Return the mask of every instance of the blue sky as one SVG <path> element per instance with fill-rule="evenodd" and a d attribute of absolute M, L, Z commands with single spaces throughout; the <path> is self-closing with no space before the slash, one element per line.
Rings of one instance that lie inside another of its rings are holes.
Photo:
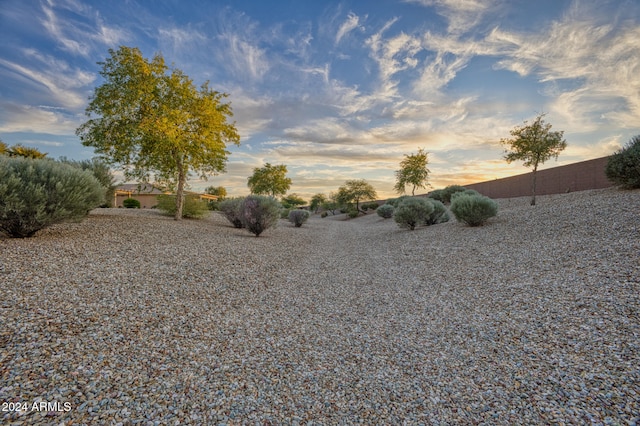
<path fill-rule="evenodd" d="M 82 146 L 75 134 L 94 88 L 101 83 L 97 62 L 106 59 L 109 49 L 123 45 L 139 47 L 148 59 L 158 52 L 200 84 L 209 79 L 212 88 L 229 93 L 237 127 L 242 137 L 240 147 L 232 147 L 226 173 L 203 180 L 191 179 L 192 189 L 223 185 L 232 196 L 248 194 L 247 177 L 264 163 L 287 164 L 293 183 L 291 191 L 308 198 L 314 193 L 335 191 L 346 179 L 367 178 L 382 197 L 393 196 L 394 173 L 403 157 L 424 147 L 430 154 L 431 183 L 435 189 L 452 183 L 465 184 L 528 172 L 521 164 L 505 164 L 500 140 L 514 127 L 544 111 L 554 130 L 564 130 L 568 146 L 557 162 L 551 159 L 544 168 L 610 155 L 640 131 L 640 3 L 636 0 L 391 0 L 312 1 L 296 0 L 184 0 L 162 1 L 0 0 L 0 138 L 9 145 L 19 143 L 37 148 L 55 158 L 87 159 L 94 156 L 92 149 Z"/>

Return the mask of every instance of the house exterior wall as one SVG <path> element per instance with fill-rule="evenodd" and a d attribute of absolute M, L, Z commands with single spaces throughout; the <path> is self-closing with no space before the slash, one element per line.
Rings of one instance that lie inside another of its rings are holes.
<path fill-rule="evenodd" d="M 595 159 L 537 171 L 536 195 L 547 195 L 611 187 L 616 185 L 606 177 L 605 168 L 609 157 L 603 157 Z M 530 196 L 532 192 L 532 173 L 527 173 L 506 178 L 496 179 L 496 180 L 464 185 L 466 188 L 473 189 L 490 198 L 506 198 Z"/>
<path fill-rule="evenodd" d="M 133 193 L 130 198 L 138 200 L 141 204 L 140 208 L 151 208 L 157 205 L 158 203 L 157 199 L 157 195 L 153 194 L 137 194 Z M 119 208 L 123 208 L 123 201 L 129 197 L 126 195 L 115 195 L 115 207 Z"/>

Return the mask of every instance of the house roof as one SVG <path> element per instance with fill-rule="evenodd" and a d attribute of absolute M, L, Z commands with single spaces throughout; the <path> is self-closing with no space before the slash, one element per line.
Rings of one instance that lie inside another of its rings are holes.
<path fill-rule="evenodd" d="M 160 195 L 166 193 L 161 190 L 157 188 L 150 184 L 144 183 L 133 183 L 131 184 L 123 184 L 116 187 L 116 191 L 130 192 L 132 193 L 139 194 Z"/>

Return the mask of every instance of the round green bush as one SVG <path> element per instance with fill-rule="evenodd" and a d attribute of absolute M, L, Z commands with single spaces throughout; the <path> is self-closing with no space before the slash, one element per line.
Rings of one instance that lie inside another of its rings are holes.
<path fill-rule="evenodd" d="M 458 221 L 463 222 L 470 226 L 482 226 L 488 219 L 497 215 L 498 207 L 497 203 L 493 200 L 487 197 L 480 195 L 463 194 L 454 198 L 450 209 Z"/>
<path fill-rule="evenodd" d="M 288 219 L 289 221 L 295 225 L 295 227 L 300 227 L 307 221 L 310 216 L 310 215 L 309 211 L 305 210 L 297 209 L 289 212 Z"/>
<path fill-rule="evenodd" d="M 201 200 L 197 195 L 185 195 L 182 210 L 182 218 L 188 218 L 197 219 L 201 218 L 209 213 L 209 209 L 206 201 Z M 163 211 L 167 216 L 175 216 L 176 210 L 176 195 L 163 194 L 157 197 L 158 202 L 157 207 L 158 209 Z"/>
<path fill-rule="evenodd" d="M 351 209 L 347 210 L 347 215 L 351 218 L 355 218 L 359 215 L 359 211 L 354 208 L 355 209 Z"/>
<path fill-rule="evenodd" d="M 635 188 L 640 188 L 640 134 L 632 138 L 626 146 L 609 157 L 605 170 L 605 173 L 608 179 L 624 188 L 630 189 Z"/>
<path fill-rule="evenodd" d="M 416 226 L 426 223 L 434 210 L 434 206 L 426 198 L 408 197 L 401 202 L 395 210 L 394 215 L 394 219 L 399 226 L 403 228 L 409 228 L 410 230 L 414 230 Z"/>
<path fill-rule="evenodd" d="M 49 159 L 34 159 L 19 157 L 0 156 L 0 230 L 12 237 L 24 238 L 33 236 L 37 231 L 53 224 L 71 220 L 80 220 L 88 215 L 89 211 L 104 203 L 106 190 L 90 172 Z"/>
<path fill-rule="evenodd" d="M 320 216 L 322 217 L 320 218 L 324 218 L 328 216 L 328 212 L 327 211 L 323 211 L 325 212 L 322 212 Z"/>
<path fill-rule="evenodd" d="M 381 217 L 385 219 L 391 218 L 393 216 L 394 210 L 395 210 L 393 206 L 389 204 L 385 204 L 377 208 L 376 213 Z"/>
<path fill-rule="evenodd" d="M 450 203 L 452 200 L 452 195 L 458 192 L 463 192 L 467 190 L 468 189 L 463 186 L 459 185 L 450 185 L 446 187 L 445 187 L 441 195 L 441 201 L 444 203 Z"/>
<path fill-rule="evenodd" d="M 123 201 L 123 207 L 128 208 L 135 208 L 139 209 L 141 206 L 141 204 L 139 200 L 132 198 L 128 198 L 124 200 Z"/>

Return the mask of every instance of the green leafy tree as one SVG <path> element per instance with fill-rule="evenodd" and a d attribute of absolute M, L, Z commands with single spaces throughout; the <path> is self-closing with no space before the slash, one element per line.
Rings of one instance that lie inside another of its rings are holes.
<path fill-rule="evenodd" d="M 302 206 L 306 204 L 306 201 L 296 194 L 294 193 L 293 193 L 286 196 L 281 199 L 281 203 L 285 209 L 293 209 L 297 207 L 298 206 Z"/>
<path fill-rule="evenodd" d="M 530 124 L 525 120 L 524 125 L 515 127 L 510 133 L 512 137 L 505 139 L 501 139 L 501 143 L 506 146 L 504 159 L 509 163 L 516 161 L 524 161 L 524 167 L 532 167 L 532 194 L 531 205 L 535 205 L 536 201 L 536 179 L 538 166 L 553 157 L 557 159 L 561 151 L 565 149 L 567 144 L 563 137 L 564 131 L 551 131 L 552 125 L 547 123 L 543 119 L 545 114 L 541 114 Z"/>
<path fill-rule="evenodd" d="M 286 177 L 287 169 L 286 165 L 276 165 L 274 166 L 267 162 L 263 168 L 254 168 L 254 172 L 252 176 L 248 178 L 248 186 L 252 194 L 263 195 L 269 195 L 273 197 L 277 195 L 284 195 L 290 188 L 292 181 L 291 179 Z"/>
<path fill-rule="evenodd" d="M 403 194 L 406 192 L 406 185 L 412 185 L 412 195 L 415 195 L 416 188 L 426 188 L 428 185 L 427 181 L 430 172 L 427 168 L 428 160 L 428 153 L 424 149 L 420 148 L 416 154 L 406 155 L 400 164 L 400 169 L 396 171 L 396 184 L 393 189 L 398 193 Z"/>
<path fill-rule="evenodd" d="M 336 199 L 339 204 L 345 206 L 349 206 L 355 204 L 355 208 L 356 212 L 360 212 L 359 201 L 372 200 L 376 198 L 377 194 L 373 186 L 363 179 L 358 180 L 349 180 L 345 182 L 345 185 L 340 187 L 336 196 Z"/>
<path fill-rule="evenodd" d="M 320 193 L 312 196 L 310 204 L 310 211 L 317 213 L 317 212 L 322 205 L 327 201 L 327 198 L 325 194 Z"/>
<path fill-rule="evenodd" d="M 109 163 L 122 165 L 126 177 L 148 182 L 153 171 L 155 180 L 163 186 L 177 190 L 175 220 L 181 219 L 184 200 L 184 189 L 191 172 L 196 172 L 204 179 L 209 174 L 224 172 L 228 153 L 225 144 L 232 143 L 238 145 L 240 138 L 235 126 L 226 120 L 233 116 L 230 104 L 223 102 L 228 95 L 210 89 L 207 82 L 196 89 L 191 79 L 178 69 L 169 69 L 161 55 L 157 55 L 151 60 L 144 59 L 139 49 L 123 46 L 116 50 L 109 49 L 110 57 L 99 63 L 104 83 L 96 89 L 86 110 L 88 120 L 75 131 L 85 146 L 90 146 Z"/>
<path fill-rule="evenodd" d="M 205 189 L 205 193 L 211 195 L 217 196 L 218 197 L 218 201 L 222 201 L 226 198 L 227 194 L 226 188 L 222 186 L 214 187 L 215 186 L 210 186 Z"/>

